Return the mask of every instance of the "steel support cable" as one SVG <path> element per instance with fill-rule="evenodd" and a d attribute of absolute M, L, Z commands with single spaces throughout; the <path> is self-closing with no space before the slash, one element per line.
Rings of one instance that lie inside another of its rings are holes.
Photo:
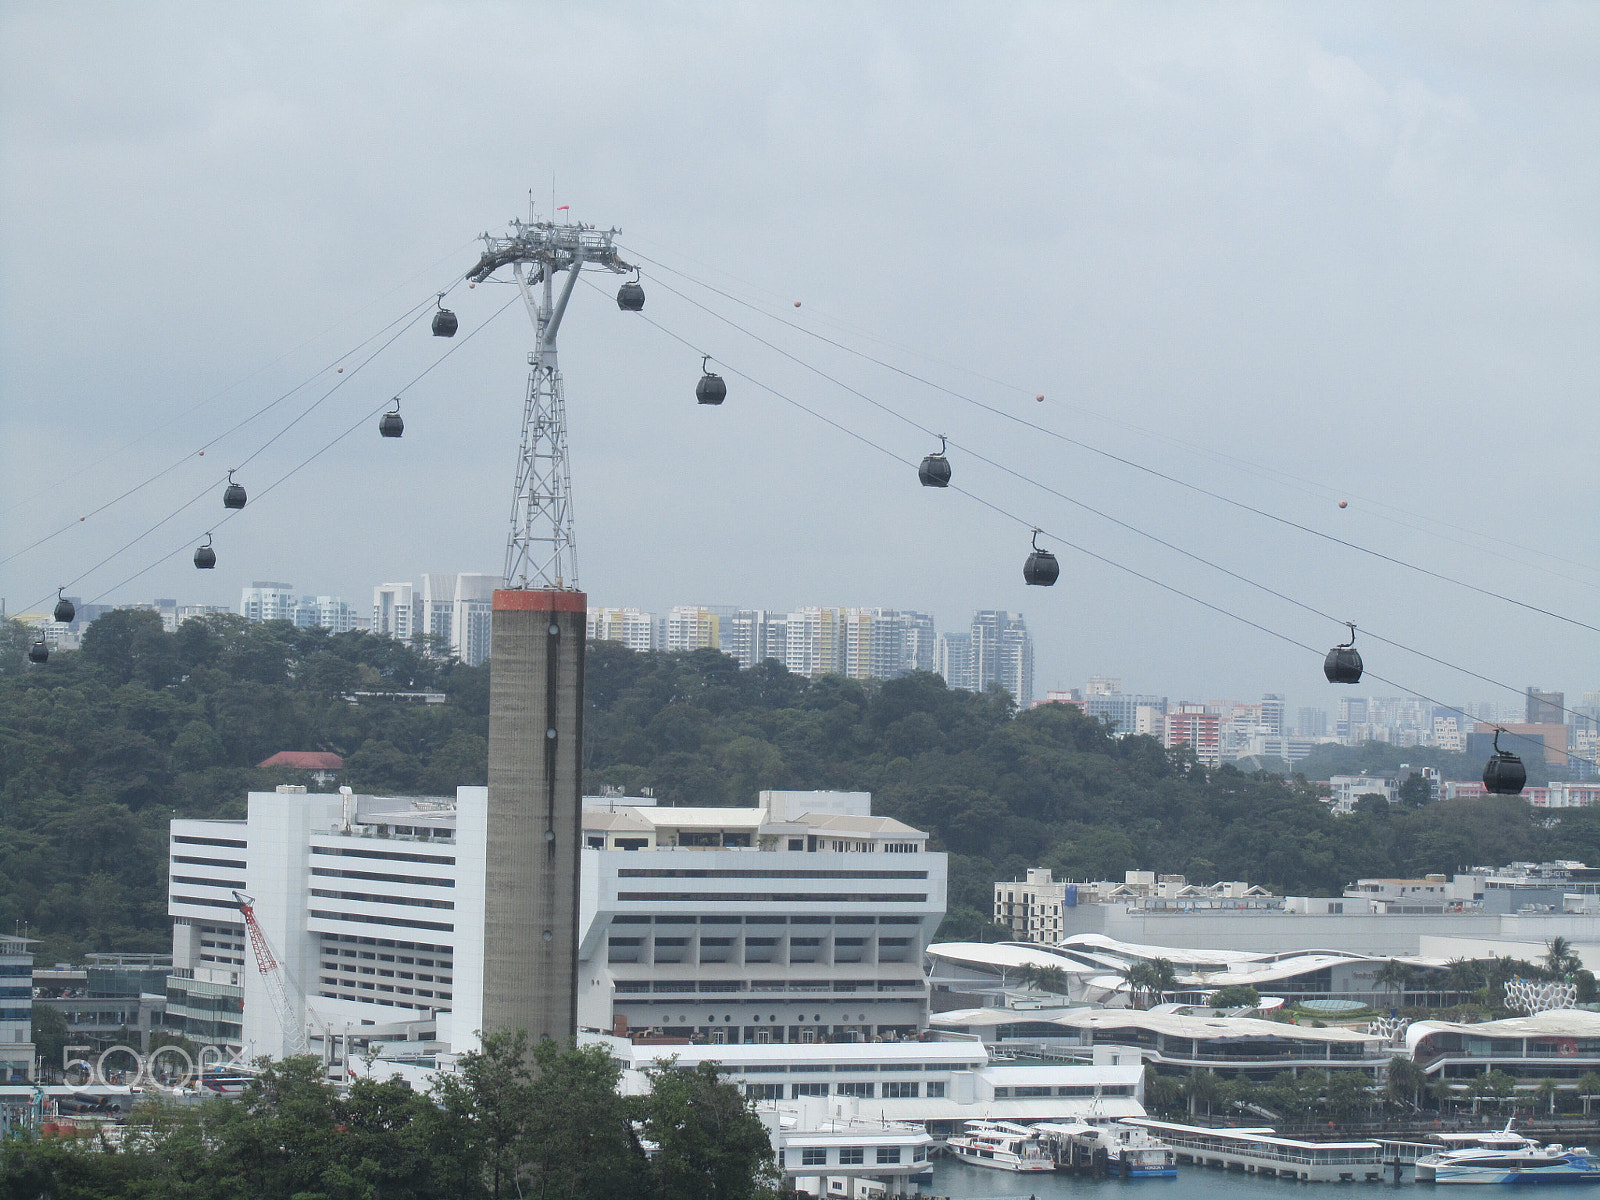
<path fill-rule="evenodd" d="M 411 281 L 434 270 L 441 264 L 454 258 L 474 242 L 474 238 L 414 273 L 379 296 L 307 337 L 297 344 L 170 418 L 103 456 L 83 469 L 92 470 L 155 435 L 183 418 L 216 400 L 350 320 L 365 312 L 383 299 L 407 286 Z M 48 487 L 0 511 L 0 515 L 7 515 L 47 494 Z M 392 323 L 354 346 L 345 357 L 360 351 L 361 347 L 391 327 Z M 288 393 L 282 399 L 306 386 L 329 367 L 324 367 Z M 454 277 L 446 295 L 461 282 L 460 277 Z M 335 358 L 328 366 L 336 366 L 340 359 Z M 396 319 L 401 321 L 410 311 Z M 440 295 L 434 292 L 430 300 Z"/>
<path fill-rule="evenodd" d="M 1327 533 L 1082 441 L 924 378 L 777 317 L 770 318 L 781 323 L 971 405 L 1078 448 L 1312 536 L 1447 583 L 1598 633 L 1600 627 L 1419 565 Z M 656 277 L 652 281 L 673 295 L 809 369 L 823 373 L 779 347 Z M 701 285 L 757 312 L 762 311 L 706 283 Z M 1582 586 L 1594 587 L 1590 582 L 1551 572 Z M 1588 566 L 1571 560 L 1563 560 L 1579 566 Z M 1516 543 L 1502 543 L 1526 550 Z"/>
<path fill-rule="evenodd" d="M 793 330 L 964 402 L 986 407 L 982 402 L 764 309 L 758 305 L 630 248 L 628 253 Z M 1180 448 L 1299 485 L 1296 489 L 1310 495 L 1332 496 L 1340 493 L 1328 485 L 1218 451 L 1202 447 L 1080 405 L 1067 404 L 1075 410 Z M 1600 571 L 1600 564 L 1573 559 L 1550 551 L 1500 538 L 1424 514 L 1414 513 L 1385 502 L 1356 495 L 1371 505 L 1473 536 L 1475 542 L 1452 538 L 1422 526 L 1387 518 L 1403 527 L 1472 548 L 1486 540 L 1590 571 Z M 903 345 L 854 330 L 835 320 L 831 323 L 855 334 L 1021 394 L 1032 394 L 1032 390 Z M 1569 576 L 1548 568 L 1524 563 L 1548 574 L 1591 587 L 1594 582 Z M 1011 420 L 1022 420 L 1006 412 L 998 413 Z M 667 291 L 673 288 L 657 279 Z M 1037 427 L 1054 437 L 1054 431 Z M 1101 453 L 1090 445 L 1084 448 Z"/>
<path fill-rule="evenodd" d="M 392 400 L 386 399 L 344 430 L 260 491 L 252 504 L 258 503 L 284 482 L 387 409 Z M 399 389 L 401 395 L 424 378 L 509 308 L 520 297 L 514 296 L 486 320 L 456 342 L 431 364 Z M 107 588 L 88 602 L 95 603 L 152 570 L 175 555 L 191 547 L 194 539 L 190 538 L 182 544 L 151 562 L 132 575 Z M 212 531 L 219 529 L 245 510 L 231 510 L 219 521 L 213 524 Z"/>
<path fill-rule="evenodd" d="M 952 441 L 949 445 L 963 450 L 973 458 L 1130 532 L 1134 533 L 1200 564 L 1337 625 L 1347 624 L 1344 620 L 1176 544 L 1149 531 L 1118 518 L 1007 465 L 990 458 L 968 445 Z M 726 318 L 721 318 L 735 328 L 846 391 L 930 437 L 942 436 L 904 414 L 777 347 Z M 1518 695 L 1525 694 L 1519 688 L 1363 628 L 1363 632 L 1375 640 Z M 1565 706 L 1554 706 L 1569 714 Z"/>
<path fill-rule="evenodd" d="M 438 294 L 434 293 L 384 327 L 355 345 L 345 354 L 336 358 L 298 384 L 222 433 L 202 444 L 198 451 L 203 453 L 306 387 L 344 359 L 353 356 L 365 346 L 402 322 L 413 321 L 418 318 L 418 310 L 433 302 Z M 0 559 L 1 566 L 58 537 L 169 474 L 196 456 L 190 451 L 159 471 L 81 516 L 30 544 Z M 175 421 L 214 399 L 214 395 L 174 418 Z M 124 445 L 109 458 L 129 447 Z"/>
<path fill-rule="evenodd" d="M 948 488 L 1029 530 L 1035 530 L 1081 554 L 1320 658 L 1327 652 L 1217 604 L 1061 536 L 962 486 L 951 484 Z M 903 465 L 914 470 L 916 463 L 845 425 L 825 415 L 722 360 L 710 355 L 724 370 Z M 1465 709 L 1441 701 L 1397 681 L 1367 671 L 1365 675 L 1445 710 L 1476 721 Z M 1375 639 L 1501 687 L 1510 687 L 1385 638 Z M 640 313 L 638 317 L 671 339 L 699 354 L 706 353 L 693 342 Z M 1543 749 L 1543 740 L 1505 730 L 1505 736 L 1518 738 Z M 1587 758 L 1566 751 L 1569 761 L 1600 767 Z M 1279 596 L 1291 603 L 1300 604 L 1287 596 Z"/>
<path fill-rule="evenodd" d="M 320 397 L 242 461 L 233 471 L 237 471 L 254 459 L 308 415 L 405 333 L 411 324 L 421 317 L 421 312 L 411 316 L 406 325 L 396 332 L 385 342 L 354 367 Z M 218 486 L 217 483 L 209 483 L 205 490 L 179 507 L 88 569 L 61 586 L 65 588 L 71 586 L 108 563 L 136 545 L 146 537 L 172 520 Z M 47 596 L 41 603 L 49 601 Z M 165 555 L 161 561 L 171 555 Z M 231 479 L 232 470 L 228 474 Z"/>

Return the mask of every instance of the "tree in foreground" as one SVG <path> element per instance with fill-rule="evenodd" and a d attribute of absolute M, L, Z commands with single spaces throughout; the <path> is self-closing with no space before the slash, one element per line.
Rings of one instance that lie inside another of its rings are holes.
<path fill-rule="evenodd" d="M 88 1138 L 11 1138 L 0 1144 L 0 1197 L 59 1200 L 549 1200 L 608 1200 L 637 1197 L 668 1200 L 776 1200 L 779 1177 L 765 1129 L 746 1099 L 709 1064 L 691 1072 L 665 1068 L 652 1073 L 653 1093 L 633 1098 L 617 1095 L 619 1068 L 602 1048 L 530 1042 L 521 1033 L 486 1035 L 481 1050 L 464 1056 L 458 1074 L 440 1077 L 433 1096 L 423 1096 L 400 1079 L 356 1081 L 343 1091 L 324 1082 L 322 1063 L 309 1056 L 262 1064 L 238 1099 L 214 1099 L 198 1109 L 152 1103 L 136 1109 L 118 1146 Z"/>

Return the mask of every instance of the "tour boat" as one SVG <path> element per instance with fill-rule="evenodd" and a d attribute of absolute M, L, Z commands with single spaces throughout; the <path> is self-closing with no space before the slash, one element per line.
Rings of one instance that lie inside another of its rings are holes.
<path fill-rule="evenodd" d="M 1446 1149 L 1417 1159 L 1415 1176 L 1417 1181 L 1439 1184 L 1475 1184 L 1600 1183 L 1600 1160 L 1583 1147 L 1564 1148 L 1560 1143 L 1542 1146 L 1536 1141 L 1514 1132 L 1509 1121 L 1504 1131 L 1484 1134 L 1436 1134 L 1434 1139 L 1443 1143 Z"/>
<path fill-rule="evenodd" d="M 1044 1150 L 1036 1133 L 1026 1126 L 1004 1121 L 976 1121 L 966 1123 L 961 1133 L 950 1136 L 947 1142 L 950 1151 L 963 1161 L 992 1168 L 1023 1172 L 1054 1170 L 1054 1161 Z"/>
<path fill-rule="evenodd" d="M 1059 1166 L 1068 1169 L 1115 1175 L 1130 1179 L 1143 1178 L 1175 1177 L 1177 1173 L 1175 1153 L 1145 1128 L 1117 1123 L 1100 1125 L 1083 1122 L 1067 1123 L 1041 1123 L 1034 1128 L 1048 1143 Z"/>

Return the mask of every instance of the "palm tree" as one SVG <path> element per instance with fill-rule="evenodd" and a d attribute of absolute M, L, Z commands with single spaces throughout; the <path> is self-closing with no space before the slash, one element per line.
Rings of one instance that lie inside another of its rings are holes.
<path fill-rule="evenodd" d="M 1407 1055 L 1395 1055 L 1389 1062 L 1386 1072 L 1386 1095 L 1397 1107 L 1409 1103 L 1412 1109 L 1420 1111 L 1420 1095 L 1427 1083 L 1426 1072 Z"/>
<path fill-rule="evenodd" d="M 1176 972 L 1173 962 L 1164 958 L 1158 958 L 1149 964 L 1148 986 L 1154 997 L 1154 1002 L 1160 1004 L 1167 993 L 1176 990 Z"/>
<path fill-rule="evenodd" d="M 1543 965 L 1553 978 L 1563 981 L 1569 980 L 1582 966 L 1581 959 L 1574 951 L 1568 939 L 1556 935 L 1546 943 L 1547 949 Z"/>
<path fill-rule="evenodd" d="M 1584 1118 L 1588 1118 L 1590 1111 L 1590 1104 L 1592 1100 L 1600 1096 L 1600 1073 L 1591 1070 L 1580 1077 L 1576 1082 L 1576 1091 L 1582 1103 Z"/>
<path fill-rule="evenodd" d="M 1545 1077 L 1539 1081 L 1535 1090 L 1536 1107 L 1544 1107 L 1551 1116 L 1555 1115 L 1556 1109 L 1557 1083 L 1553 1078 Z"/>
<path fill-rule="evenodd" d="M 1129 993 L 1130 1002 L 1134 1008 L 1145 1008 L 1144 1000 L 1151 988 L 1151 963 L 1141 961 L 1129 964 L 1124 970 L 1122 974 Z"/>
<path fill-rule="evenodd" d="M 1067 974 L 1061 965 L 1039 965 L 1030 963 L 1024 965 L 1018 972 L 1016 977 L 1019 984 L 1032 987 L 1040 991 L 1065 996 L 1069 991 L 1069 983 Z"/>
<path fill-rule="evenodd" d="M 1185 1080 L 1184 1088 L 1189 1104 L 1190 1117 L 1197 1115 L 1198 1104 L 1204 1103 L 1207 1115 L 1210 1115 L 1212 1104 L 1221 1090 L 1221 1083 L 1210 1069 L 1195 1067 L 1191 1071 Z"/>
<path fill-rule="evenodd" d="M 1463 958 L 1459 958 L 1449 961 L 1446 979 L 1446 989 L 1458 995 L 1477 992 L 1482 988 L 1484 980 L 1484 972 L 1480 963 Z"/>
<path fill-rule="evenodd" d="M 1375 974 L 1374 983 L 1391 991 L 1391 1001 L 1398 1007 L 1398 999 L 1403 996 L 1404 989 L 1411 981 L 1413 972 L 1409 966 L 1391 958 L 1384 963 Z"/>

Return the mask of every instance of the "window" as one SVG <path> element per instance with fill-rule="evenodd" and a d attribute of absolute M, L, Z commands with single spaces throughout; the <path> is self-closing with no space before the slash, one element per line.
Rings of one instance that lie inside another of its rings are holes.
<path fill-rule="evenodd" d="M 931 1081 L 927 1083 L 926 1098 L 944 1098 L 946 1094 L 946 1083 L 943 1081 Z"/>
<path fill-rule="evenodd" d="M 996 1099 L 1003 1098 L 1009 1098 L 1012 1090 L 1008 1087 L 996 1087 L 994 1090 L 994 1096 Z"/>
<path fill-rule="evenodd" d="M 840 1165 L 863 1165 L 865 1160 L 865 1147 L 840 1147 Z"/>
<path fill-rule="evenodd" d="M 874 1084 L 870 1082 L 842 1082 L 837 1085 L 837 1094 L 843 1096 L 850 1096 L 864 1098 L 872 1098 L 874 1094 Z"/>
<path fill-rule="evenodd" d="M 782 1100 L 783 1084 L 746 1084 L 746 1097 L 759 1100 Z"/>
<path fill-rule="evenodd" d="M 916 1098 L 919 1094 L 919 1084 L 915 1082 L 885 1082 L 883 1094 L 884 1098 Z"/>
<path fill-rule="evenodd" d="M 827 1083 L 797 1083 L 792 1085 L 792 1091 L 791 1098 L 796 1099 L 807 1096 L 826 1096 L 828 1092 Z"/>
<path fill-rule="evenodd" d="M 876 1163 L 881 1164 L 898 1164 L 901 1160 L 901 1148 L 897 1146 L 878 1146 L 876 1150 Z"/>
<path fill-rule="evenodd" d="M 1047 1086 L 1019 1086 L 1013 1089 L 1013 1095 L 1018 1098 L 1050 1097 L 1052 1089 Z M 996 1089 L 997 1096 L 1000 1089 Z"/>
<path fill-rule="evenodd" d="M 822 1147 L 815 1148 L 804 1148 L 801 1152 L 801 1166 L 816 1166 L 827 1165 L 827 1149 Z"/>

